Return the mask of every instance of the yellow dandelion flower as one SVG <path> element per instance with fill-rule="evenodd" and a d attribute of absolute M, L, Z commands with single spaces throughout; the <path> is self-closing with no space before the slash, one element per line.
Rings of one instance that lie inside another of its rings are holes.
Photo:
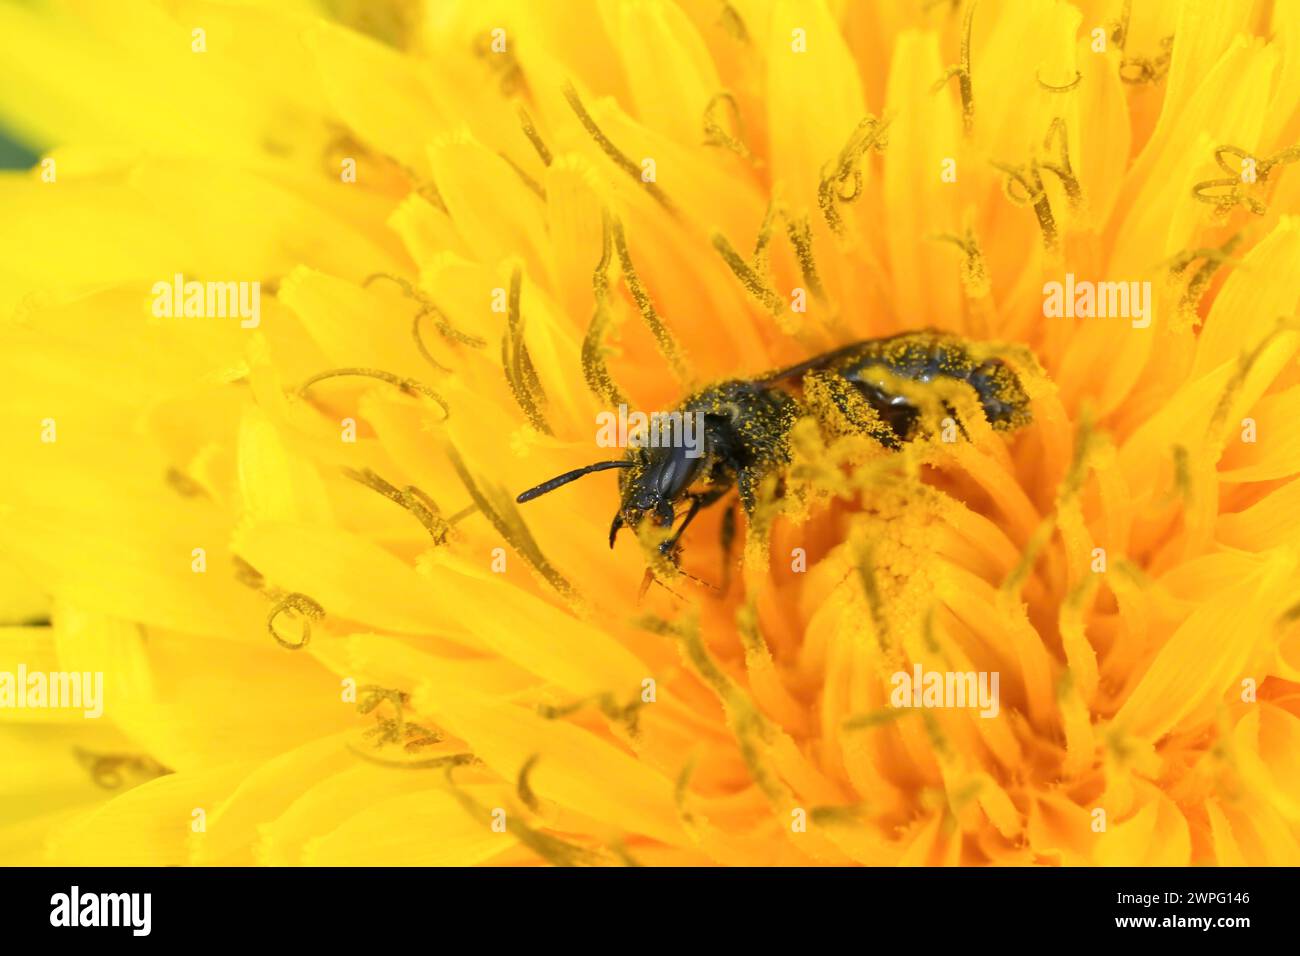
<path fill-rule="evenodd" d="M 7 862 L 169 864 L 1300 864 L 1300 283 L 1300 1 L 1202 0 L 865 4 L 826 0 L 590 0 L 354 4 L 53 1 L 0 7 L 0 124 L 43 153 L 30 169 L 0 175 L 0 365 L 6 386 L 0 497 L 0 759 L 0 858 Z M 602 411 L 669 409 L 704 385 L 788 366 L 856 340 L 934 329 L 1015 370 L 1029 421 L 994 430 L 971 389 L 906 377 L 896 385 L 937 421 L 893 451 L 864 434 L 841 382 L 809 376 L 807 402 L 826 414 L 791 422 L 783 481 L 763 484 L 729 561 L 727 504 L 705 509 L 641 595 L 652 535 L 606 543 L 620 483 L 601 474 L 519 506 L 523 489 L 603 457 L 593 439 Z"/>

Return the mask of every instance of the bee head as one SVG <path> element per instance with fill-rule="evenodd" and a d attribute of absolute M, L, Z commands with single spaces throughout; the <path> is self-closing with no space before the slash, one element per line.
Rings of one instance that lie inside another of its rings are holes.
<path fill-rule="evenodd" d="M 619 529 L 625 526 L 636 530 L 645 519 L 660 527 L 670 527 L 674 520 L 677 503 L 698 475 L 704 458 L 690 455 L 684 446 L 674 446 L 630 449 L 627 460 L 631 463 L 620 476 L 620 507 L 611 525 L 609 541 L 612 548 Z"/>
<path fill-rule="evenodd" d="M 611 548 L 621 527 L 638 528 L 645 519 L 661 527 L 670 527 L 674 521 L 676 504 L 697 476 L 704 459 L 687 455 L 688 449 L 679 445 L 672 446 L 629 449 L 624 459 L 595 463 L 555 477 L 519 495 L 516 502 L 524 503 L 591 473 L 615 468 L 620 469 L 620 506 L 611 525 L 609 540 Z"/>

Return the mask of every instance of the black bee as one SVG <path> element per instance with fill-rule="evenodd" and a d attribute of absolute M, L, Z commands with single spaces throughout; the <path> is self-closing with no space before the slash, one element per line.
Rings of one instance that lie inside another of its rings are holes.
<path fill-rule="evenodd" d="M 671 529 L 683 504 L 686 508 L 683 520 L 659 545 L 661 555 L 674 557 L 681 534 L 701 510 L 736 489 L 747 516 L 753 516 L 762 481 L 789 463 L 789 433 L 798 420 L 813 413 L 824 422 L 830 408 L 841 416 L 836 428 L 869 435 L 887 448 L 896 449 L 927 431 L 926 412 L 941 409 L 955 419 L 956 415 L 937 387 L 942 383 L 961 383 L 972 388 L 990 425 L 1004 431 L 1029 423 L 1029 400 L 1013 370 L 1001 359 L 957 337 L 929 330 L 861 341 L 754 379 L 726 380 L 690 395 L 675 409 L 685 415 L 703 414 L 703 435 L 695 454 L 681 441 L 665 447 L 631 447 L 623 459 L 598 462 L 557 476 L 519 495 L 516 502 L 525 503 L 593 472 L 619 468 L 620 506 L 612 521 L 609 538 L 611 548 L 621 527 L 638 528 L 645 519 L 664 529 Z"/>

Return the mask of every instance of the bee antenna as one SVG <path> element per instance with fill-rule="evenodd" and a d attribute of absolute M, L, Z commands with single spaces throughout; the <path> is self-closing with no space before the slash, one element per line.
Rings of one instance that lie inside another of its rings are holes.
<path fill-rule="evenodd" d="M 632 463 L 626 460 L 618 460 L 598 462 L 560 475 L 546 481 L 522 493 L 516 498 L 516 502 L 521 504 L 545 494 L 588 474 L 613 468 L 632 468 Z"/>

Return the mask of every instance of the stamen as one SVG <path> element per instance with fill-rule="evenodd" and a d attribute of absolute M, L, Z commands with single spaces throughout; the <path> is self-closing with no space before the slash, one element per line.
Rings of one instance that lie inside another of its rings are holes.
<path fill-rule="evenodd" d="M 526 107 L 519 105 L 518 114 L 523 131 L 533 146 L 544 165 L 548 167 L 553 163 L 553 155 L 538 132 Z"/>
<path fill-rule="evenodd" d="M 724 2 L 720 17 L 724 29 L 740 42 L 748 44 L 750 39 L 747 29 L 742 18 L 731 2 Z"/>
<path fill-rule="evenodd" d="M 516 789 L 520 800 L 535 814 L 540 811 L 540 802 L 529 785 L 528 776 L 540 758 L 540 754 L 532 754 L 521 768 L 518 775 Z"/>
<path fill-rule="evenodd" d="M 390 384 L 411 395 L 422 395 L 438 404 L 444 411 L 444 422 L 449 416 L 450 409 L 446 402 L 433 390 L 413 378 L 403 378 L 383 370 L 364 368 L 341 368 L 327 370 L 311 377 L 298 388 L 299 397 L 307 398 L 306 392 L 317 383 L 334 377 L 356 376 L 373 378 Z"/>
<path fill-rule="evenodd" d="M 964 133 L 968 136 L 972 133 L 974 117 L 973 92 L 971 73 L 971 38 L 973 26 L 973 19 L 977 3 L 973 1 L 967 9 L 963 23 L 958 65 L 949 67 L 941 79 L 933 86 L 936 91 L 940 89 L 953 77 L 957 77 L 959 82 L 959 91 L 962 104 L 963 125 Z"/>
<path fill-rule="evenodd" d="M 497 155 L 509 165 L 524 185 L 542 201 L 546 201 L 546 192 L 543 186 L 508 155 L 502 151 L 498 151 Z"/>
<path fill-rule="evenodd" d="M 169 467 L 165 474 L 165 480 L 172 488 L 184 497 L 190 498 L 199 497 L 207 497 L 207 491 L 195 480 L 174 467 Z"/>
<path fill-rule="evenodd" d="M 536 829 L 515 815 L 509 822 L 509 831 L 519 842 L 546 861 L 556 866 L 600 865 L 608 861 L 603 854 L 574 844 Z M 448 767 L 446 774 L 447 785 L 451 793 L 471 817 L 480 821 L 487 821 L 492 818 L 487 808 L 479 803 L 453 780 L 452 767 Z"/>
<path fill-rule="evenodd" d="M 1053 119 L 1044 142 L 1044 150 L 1050 153 L 1054 139 L 1059 140 L 1058 156 L 1056 162 L 1040 162 L 1041 167 L 1052 172 L 1057 176 L 1066 192 L 1071 208 L 1076 208 L 1081 204 L 1082 188 L 1070 164 L 1067 127 L 1063 118 L 1058 116 Z"/>
<path fill-rule="evenodd" d="M 841 728 L 846 731 L 854 731 L 879 728 L 907 716 L 914 711 L 910 708 L 887 707 L 847 717 L 841 724 Z"/>
<path fill-rule="evenodd" d="M 1202 265 L 1192 274 L 1178 303 L 1178 314 L 1190 327 L 1198 323 L 1200 301 L 1216 273 L 1226 264 L 1237 264 L 1240 260 L 1231 256 L 1231 252 L 1239 245 L 1244 233 L 1238 232 L 1229 238 L 1218 248 L 1199 248 L 1182 252 L 1170 261 L 1171 276 L 1180 276 L 1197 259 L 1204 259 Z"/>
<path fill-rule="evenodd" d="M 810 221 L 807 216 L 796 218 L 787 213 L 785 217 L 786 221 L 787 235 L 799 262 L 803 278 L 809 292 L 820 301 L 826 301 L 826 294 L 818 273 L 812 247 L 812 237 Z"/>
<path fill-rule="evenodd" d="M 642 179 L 641 166 L 624 153 L 605 135 L 585 108 L 572 84 L 567 82 L 561 91 L 584 128 L 605 154 L 643 188 L 668 212 L 676 219 L 678 215 L 676 208 L 656 182 L 647 182 Z"/>
<path fill-rule="evenodd" d="M 591 391 L 606 404 L 615 407 L 627 404 L 627 400 L 615 382 L 607 366 L 606 356 L 610 351 L 604 347 L 604 339 L 612 318 L 608 305 L 609 297 L 609 282 L 608 271 L 612 255 L 611 218 L 607 209 L 602 209 L 602 249 L 600 259 L 593 272 L 592 282 L 595 302 L 595 310 L 583 342 L 582 351 L 582 365 L 584 377 Z"/>
<path fill-rule="evenodd" d="M 741 283 L 749 295 L 753 298 L 773 315 L 780 315 L 785 310 L 785 301 L 761 279 L 751 266 L 747 264 L 722 233 L 716 231 L 711 238 L 712 244 Z"/>
<path fill-rule="evenodd" d="M 502 340 L 502 363 L 507 382 L 516 401 L 535 429 L 547 435 L 554 435 L 542 412 L 547 400 L 538 375 L 529 355 L 523 335 L 524 325 L 520 304 L 522 273 L 519 267 L 512 269 L 508 298 L 508 319 L 507 330 Z"/>
<path fill-rule="evenodd" d="M 357 470 L 345 468 L 343 472 L 346 476 L 379 493 L 411 513 L 426 528 L 436 547 L 446 543 L 451 530 L 448 522 L 443 519 L 434 500 L 416 486 L 407 486 L 400 490 L 369 469 Z"/>
<path fill-rule="evenodd" d="M 614 217 L 612 224 L 614 240 L 626 284 L 644 320 L 654 336 L 660 353 L 669 363 L 679 380 L 686 381 L 689 375 L 681 349 L 658 315 L 651 299 L 640 280 L 631 259 L 621 221 Z"/>
<path fill-rule="evenodd" d="M 448 445 L 447 455 L 458 475 L 474 502 L 514 551 L 524 558 L 554 589 L 572 605 L 583 603 L 580 594 L 547 560 L 523 521 L 510 497 L 494 488 L 489 491 L 480 489 L 456 449 Z"/>
<path fill-rule="evenodd" d="M 1259 359 L 1276 338 L 1285 332 L 1300 330 L 1300 324 L 1295 319 L 1284 316 L 1278 318 L 1276 326 L 1271 330 L 1250 350 L 1241 354 L 1238 359 L 1237 367 L 1227 383 L 1212 415 L 1207 430 L 1207 441 L 1218 443 L 1217 434 L 1224 425 L 1228 413 L 1237 394 Z"/>
<path fill-rule="evenodd" d="M 265 592 L 266 588 L 264 578 L 258 570 L 236 554 L 233 559 L 236 568 L 235 577 L 240 584 L 260 592 Z"/>
<path fill-rule="evenodd" d="M 349 744 L 348 749 L 356 756 L 370 763 L 391 768 L 414 770 L 449 768 L 476 764 L 480 761 L 473 753 L 464 752 L 442 755 L 411 761 L 394 760 L 381 757 L 375 754 Z"/>
<path fill-rule="evenodd" d="M 874 547 L 869 543 L 863 543 L 857 548 L 856 563 L 859 578 L 869 609 L 879 645 L 882 651 L 887 654 L 891 652 L 889 636 L 889 625 L 877 579 L 874 558 Z"/>
<path fill-rule="evenodd" d="M 311 624 L 324 618 L 325 612 L 322 606 L 307 595 L 295 592 L 286 595 L 277 602 L 269 613 L 267 623 L 268 631 L 280 646 L 290 650 L 300 650 L 306 647 L 310 640 L 312 631 Z M 276 629 L 277 618 L 284 613 L 298 617 L 301 622 L 300 639 L 296 642 L 285 640 Z"/>
<path fill-rule="evenodd" d="M 991 290 L 991 282 L 986 262 L 972 226 L 967 225 L 965 236 L 959 236 L 952 234 L 938 234 L 928 238 L 937 241 L 950 242 L 958 247 L 965 255 L 961 272 L 961 280 L 968 296 L 972 299 L 981 299 L 988 295 Z"/>

